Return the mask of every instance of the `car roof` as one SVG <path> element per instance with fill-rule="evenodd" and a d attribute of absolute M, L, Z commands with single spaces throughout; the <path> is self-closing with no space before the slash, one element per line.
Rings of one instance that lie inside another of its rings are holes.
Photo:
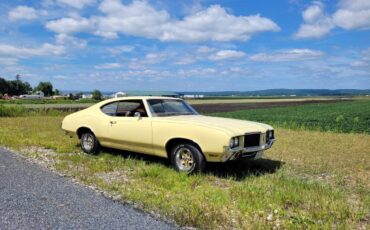
<path fill-rule="evenodd" d="M 159 99 L 176 100 L 183 100 L 180 98 L 168 97 L 150 96 L 130 96 L 126 97 L 121 97 L 109 99 L 100 102 L 97 104 L 101 105 L 112 102 L 124 100 L 140 100 L 155 99 Z"/>

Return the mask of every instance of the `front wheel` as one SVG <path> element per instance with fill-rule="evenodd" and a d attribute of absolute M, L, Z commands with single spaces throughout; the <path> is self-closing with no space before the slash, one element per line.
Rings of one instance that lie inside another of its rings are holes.
<path fill-rule="evenodd" d="M 199 149 L 194 145 L 189 143 L 185 143 L 187 144 L 181 144 L 177 145 L 172 149 L 171 154 L 171 160 L 172 164 L 177 171 L 181 172 L 185 172 L 189 174 L 203 171 L 205 167 L 206 163 L 206 161 L 203 155 Z"/>
<path fill-rule="evenodd" d="M 80 141 L 82 150 L 86 153 L 90 154 L 94 154 L 98 153 L 99 149 L 99 143 L 97 139 L 94 134 L 90 132 L 86 132 L 81 135 L 81 139 Z"/>

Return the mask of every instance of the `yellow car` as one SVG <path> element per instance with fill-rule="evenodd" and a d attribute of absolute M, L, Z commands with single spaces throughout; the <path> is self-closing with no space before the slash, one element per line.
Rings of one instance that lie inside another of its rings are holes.
<path fill-rule="evenodd" d="M 66 116 L 62 123 L 62 129 L 70 136 L 76 136 L 80 139 L 82 151 L 91 154 L 97 153 L 100 146 L 108 147 L 159 156 L 170 159 L 176 170 L 190 173 L 202 171 L 207 162 L 224 162 L 237 159 L 248 158 L 259 159 L 262 155 L 264 150 L 269 149 L 275 141 L 274 130 L 271 126 L 255 122 L 206 116 L 198 114 L 192 107 L 183 100 L 174 98 L 162 97 L 127 97 L 105 100 L 88 108 Z"/>

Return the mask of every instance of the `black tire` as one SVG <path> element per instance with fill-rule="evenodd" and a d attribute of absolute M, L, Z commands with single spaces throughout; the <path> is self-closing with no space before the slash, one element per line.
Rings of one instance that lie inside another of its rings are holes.
<path fill-rule="evenodd" d="M 189 174 L 195 173 L 203 171 L 206 165 L 206 160 L 203 155 L 201 151 L 198 147 L 191 143 L 182 143 L 184 144 L 179 144 L 175 146 L 174 147 L 171 151 L 171 162 L 173 166 L 177 171 L 181 172 L 185 172 Z"/>
<path fill-rule="evenodd" d="M 91 132 L 86 132 L 81 135 L 80 144 L 81 144 L 81 148 L 85 153 L 90 154 L 96 154 L 99 152 L 99 148 L 100 146 L 98 141 L 94 134 Z"/>

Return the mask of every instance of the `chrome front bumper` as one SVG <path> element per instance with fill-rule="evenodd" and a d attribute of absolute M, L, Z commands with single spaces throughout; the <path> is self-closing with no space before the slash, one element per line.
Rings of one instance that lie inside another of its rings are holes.
<path fill-rule="evenodd" d="M 268 149 L 272 146 L 275 141 L 275 139 L 271 139 L 266 143 L 262 145 L 258 146 L 245 148 L 246 147 L 240 147 L 231 149 L 229 146 L 224 146 L 224 153 L 222 158 L 222 162 L 233 160 L 240 158 L 247 158 L 258 159 L 262 157 L 264 151 Z"/>

